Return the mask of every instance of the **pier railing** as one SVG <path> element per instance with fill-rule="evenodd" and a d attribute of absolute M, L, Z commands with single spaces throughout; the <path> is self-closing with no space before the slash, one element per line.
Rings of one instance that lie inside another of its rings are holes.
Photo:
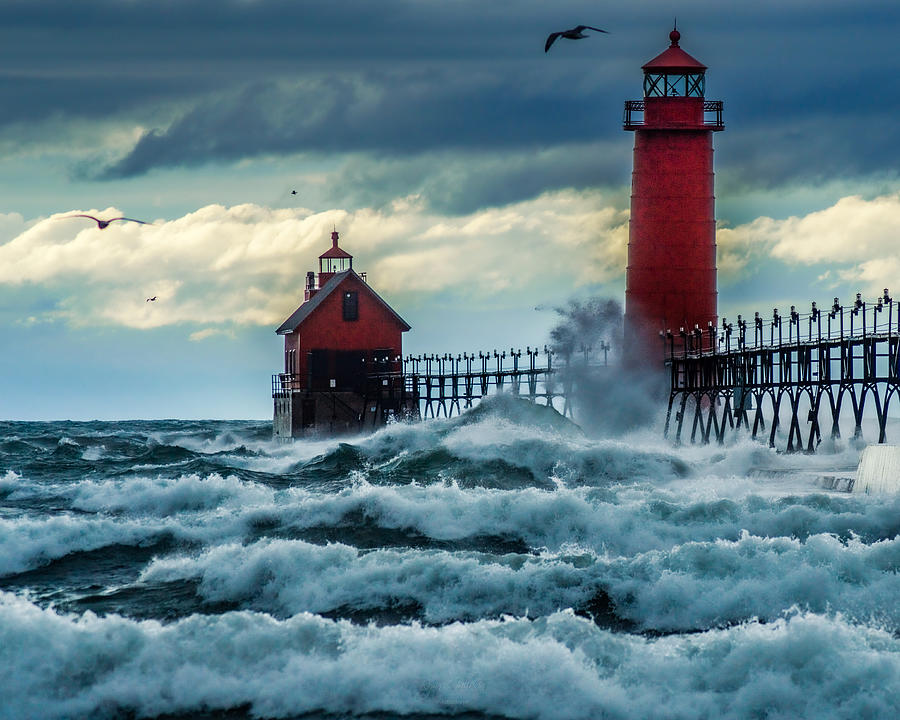
<path fill-rule="evenodd" d="M 601 342 L 596 349 L 588 345 L 582 345 L 566 353 L 558 352 L 548 345 L 514 349 L 457 353 L 408 355 L 403 358 L 403 375 L 405 383 L 417 393 L 422 418 L 452 417 L 475 405 L 481 399 L 497 392 L 507 392 L 534 402 L 556 407 L 563 415 L 573 417 L 575 401 L 573 389 L 574 374 L 570 371 L 574 368 L 603 366 L 608 363 L 609 343 Z"/>
<path fill-rule="evenodd" d="M 778 347 L 788 344 L 807 344 L 873 335 L 900 334 L 900 302 L 893 300 L 885 288 L 884 295 L 868 303 L 857 292 L 855 301 L 848 306 L 842 305 L 837 297 L 828 310 L 821 310 L 814 301 L 809 312 L 801 313 L 793 305 L 785 315 L 775 308 L 770 317 L 763 317 L 756 311 L 752 319 L 738 315 L 735 324 L 722 317 L 720 327 L 709 323 L 705 329 L 695 325 L 693 329 L 679 328 L 676 333 L 671 329 L 661 332 L 667 359 L 677 356 L 698 356 L 751 348 Z"/>
<path fill-rule="evenodd" d="M 822 439 L 823 426 L 833 439 L 841 436 L 841 412 L 851 415 L 854 437 L 861 439 L 866 408 L 877 423 L 878 442 L 885 442 L 890 404 L 900 391 L 900 304 L 892 299 L 886 288 L 882 297 L 868 303 L 858 293 L 854 302 L 844 307 L 836 297 L 829 310 L 821 310 L 813 302 L 809 313 L 800 313 L 794 306 L 783 316 L 776 308 L 768 319 L 757 313 L 748 321 L 739 315 L 735 325 L 723 318 L 720 327 L 662 332 L 671 384 L 665 432 L 680 440 L 689 422 L 691 442 L 724 441 L 725 432 L 745 430 L 755 437 L 767 431 L 769 445 L 775 447 L 781 428 L 788 450 L 814 450 Z"/>
<path fill-rule="evenodd" d="M 280 373 L 272 375 L 271 379 L 272 387 L 272 398 L 286 397 L 293 391 L 301 389 L 300 376 L 293 373 Z"/>
<path fill-rule="evenodd" d="M 560 353 L 548 346 L 519 349 L 481 351 L 452 354 L 412 354 L 392 359 L 403 367 L 401 372 L 365 372 L 359 384 L 367 402 L 377 405 L 382 402 L 392 403 L 397 398 L 404 404 L 408 399 L 417 404 L 421 419 L 454 416 L 473 406 L 481 399 L 497 392 L 507 392 L 534 402 L 556 407 L 566 416 L 573 416 L 574 399 L 573 394 L 574 370 L 607 365 L 610 345 L 603 341 L 596 349 L 583 345 L 567 353 Z M 307 385 L 300 374 L 279 373 L 272 376 L 272 397 L 278 398 L 305 391 Z"/>
<path fill-rule="evenodd" d="M 524 350 L 482 351 L 469 353 L 434 355 L 408 355 L 403 360 L 403 371 L 406 378 L 417 390 L 420 402 L 422 418 L 449 417 L 473 406 L 476 401 L 493 393 L 507 390 L 516 396 L 524 396 L 533 402 L 541 401 L 552 406 L 555 398 L 562 398 L 563 412 L 571 415 L 571 406 L 566 389 L 553 381 L 555 351 L 547 346 L 533 348 L 529 346 Z"/>

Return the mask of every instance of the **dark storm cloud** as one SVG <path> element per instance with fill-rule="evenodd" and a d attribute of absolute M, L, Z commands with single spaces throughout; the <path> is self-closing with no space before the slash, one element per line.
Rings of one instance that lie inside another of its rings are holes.
<path fill-rule="evenodd" d="M 367 153 L 380 160 L 449 151 L 472 157 L 504 149 L 517 153 L 590 142 L 630 144 L 620 125 L 622 101 L 640 97 L 640 65 L 665 48 L 672 7 L 662 0 L 604 8 L 588 2 L 545 3 L 531 0 L 512 3 L 344 0 L 330 3 L 277 0 L 201 2 L 50 1 L 0 3 L 0 123 L 71 117 L 118 117 L 153 128 L 112 165 L 97 159 L 94 173 L 107 178 L 133 177 L 155 168 L 176 168 L 276 154 L 307 153 Z M 741 183 L 769 185 L 837 174 L 862 174 L 892 170 L 897 164 L 897 135 L 892 122 L 900 111 L 900 54 L 892 52 L 900 24 L 900 4 L 878 0 L 850 4 L 833 0 L 761 0 L 750 5 L 685 0 L 678 8 L 683 47 L 709 65 L 708 96 L 726 101 L 726 132 L 716 138 L 718 169 Z M 547 32 L 581 22 L 606 27 L 612 34 L 558 44 L 546 55 L 541 47 Z M 511 185 L 493 191 L 499 199 L 548 187 L 522 173 Z M 158 117 L 176 117 L 172 124 L 160 124 Z M 560 173 L 547 172 L 551 187 Z"/>
<path fill-rule="evenodd" d="M 888 113 L 873 113 L 865 117 L 807 116 L 776 127 L 756 126 L 736 128 L 718 143 L 716 159 L 720 193 L 735 193 L 746 187 L 772 188 L 800 181 L 816 183 L 875 174 L 895 177 L 900 171 L 900 129 Z"/>
<path fill-rule="evenodd" d="M 718 18 L 709 29 L 702 57 L 709 58 L 708 96 L 725 100 L 726 131 L 716 138 L 716 168 L 727 185 L 720 186 L 723 191 L 749 185 L 771 187 L 794 182 L 811 182 L 896 171 L 900 158 L 900 134 L 895 119 L 900 109 L 900 54 L 893 51 L 900 24 L 900 4 L 873 1 L 863 6 L 837 3 L 815 7 L 802 3 L 735 21 L 746 31 L 736 34 Z"/>
<path fill-rule="evenodd" d="M 0 74 L 0 98 L 4 99 L 3 113 L 0 117 L 0 126 L 7 124 L 39 121 L 62 115 L 98 119 L 126 113 L 133 114 L 137 100 L 134 95 L 135 79 L 123 76 L 113 76 L 89 83 L 67 77 Z M 168 103 L 185 98 L 195 98 L 198 88 L 198 82 L 178 77 L 150 77 L 140 78 L 140 102 L 145 108 L 156 102 Z M 212 87 L 208 82 L 204 87 Z"/>
<path fill-rule="evenodd" d="M 395 62 L 488 57 L 501 58 L 518 46 L 524 32 L 540 43 L 545 24 L 531 12 L 506 14 L 507 8 L 486 6 L 469 0 L 454 3 L 398 0 L 336 0 L 121 0 L 41 0 L 0 0 L 0 69 L 4 72 L 54 71 L 64 76 L 126 74 L 138 78 L 147 72 L 192 77 L 220 75 L 242 81 L 266 72 L 295 73 L 334 65 L 359 66 L 386 61 Z"/>
<path fill-rule="evenodd" d="M 166 129 L 147 132 L 127 156 L 103 172 L 109 178 L 133 176 L 159 166 L 189 165 L 218 160 L 233 160 L 255 154 L 303 152 L 332 153 L 363 151 L 391 155 L 408 155 L 436 149 L 489 150 L 588 140 L 596 137 L 595 115 L 605 102 L 594 87 L 577 96 L 558 84 L 550 83 L 525 92 L 508 78 L 491 75 L 461 78 L 454 74 L 441 72 L 324 78 L 294 86 L 269 83 L 253 84 L 236 93 L 204 101 Z M 548 136 L 547 125 L 553 123 L 553 136 Z"/>
<path fill-rule="evenodd" d="M 348 160 L 328 183 L 327 192 L 343 199 L 344 205 L 351 207 L 388 206 L 395 198 L 413 194 L 420 194 L 429 209 L 444 214 L 468 214 L 487 207 L 500 206 L 538 195 L 543 192 L 571 188 L 619 187 L 630 171 L 630 148 L 626 145 L 593 143 L 585 145 L 563 145 L 536 152 L 525 150 L 460 155 L 452 152 L 428 153 L 410 157 L 380 160 L 359 154 Z M 317 189 L 310 187 L 303 192 L 315 206 L 328 205 L 329 197 L 314 197 Z"/>

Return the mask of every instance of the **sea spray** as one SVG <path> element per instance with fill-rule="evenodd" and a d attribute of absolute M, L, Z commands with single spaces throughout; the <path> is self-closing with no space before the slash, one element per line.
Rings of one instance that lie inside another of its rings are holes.
<path fill-rule="evenodd" d="M 667 399 L 667 379 L 663 365 L 662 345 L 652 348 L 625 347 L 623 336 L 623 314 L 621 304 L 616 300 L 595 296 L 584 299 L 572 298 L 565 306 L 554 308 L 560 319 L 550 332 L 550 342 L 555 353 L 559 382 L 572 389 L 569 399 L 576 421 L 593 437 L 618 436 L 649 425 L 660 417 Z"/>

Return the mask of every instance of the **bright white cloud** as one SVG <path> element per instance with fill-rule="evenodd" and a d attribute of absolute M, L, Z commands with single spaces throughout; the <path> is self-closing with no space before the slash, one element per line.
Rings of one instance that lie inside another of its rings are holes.
<path fill-rule="evenodd" d="M 768 217 L 760 217 L 749 223 L 732 228 L 720 228 L 717 235 L 720 271 L 727 277 L 745 272 L 748 264 L 767 256 L 793 265 L 823 265 L 832 267 L 819 276 L 824 284 L 836 277 L 847 283 L 858 283 L 863 292 L 880 294 L 882 287 L 900 287 L 900 262 L 897 258 L 897 249 L 900 238 L 900 191 L 867 200 L 857 195 L 843 197 L 830 207 L 804 215 L 778 220 Z"/>
<path fill-rule="evenodd" d="M 233 340 L 237 338 L 236 334 L 233 330 L 229 329 L 216 328 L 208 327 L 190 334 L 189 339 L 194 342 L 199 342 L 210 337 L 219 336 L 224 336 Z"/>
<path fill-rule="evenodd" d="M 29 226 L 35 222 L 27 223 L 22 215 L 18 213 L 12 213 L 6 214 L 0 213 L 0 246 L 14 239 L 26 230 Z"/>
<path fill-rule="evenodd" d="M 100 232 L 89 220 L 64 218 L 70 213 L 30 221 L 17 214 L 0 215 L 0 284 L 10 292 L 29 284 L 29 298 L 37 291 L 50 309 L 22 311 L 23 322 L 63 321 L 75 326 L 104 325 L 145 328 L 182 324 L 190 327 L 195 341 L 244 325 L 275 326 L 300 303 L 306 270 L 315 269 L 315 258 L 327 247 L 333 225 L 341 231 L 342 245 L 356 256 L 356 269 L 366 271 L 372 285 L 398 309 L 452 294 L 461 307 L 482 305 L 488 300 L 521 305 L 550 296 L 575 293 L 581 287 L 621 281 L 626 261 L 628 213 L 600 193 L 567 190 L 543 195 L 528 201 L 459 216 L 443 215 L 430 210 L 418 195 L 399 199 L 386 209 L 333 210 L 317 213 L 303 209 L 276 209 L 250 204 L 231 206 L 209 205 L 175 219 L 144 226 L 119 222 Z M 753 266 L 822 266 L 818 276 L 823 288 L 844 284 L 874 296 L 884 287 L 900 287 L 900 260 L 895 248 L 900 232 L 900 196 L 899 192 L 869 199 L 848 195 L 826 209 L 778 220 L 766 216 L 718 233 L 720 279 L 744 278 Z M 121 214 L 114 208 L 86 211 L 98 215 Z"/>
<path fill-rule="evenodd" d="M 110 325 L 143 329 L 178 324 L 204 327 L 190 336 L 197 341 L 210 336 L 214 327 L 241 325 L 272 325 L 281 322 L 300 302 L 306 271 L 314 269 L 317 256 L 328 247 L 333 225 L 341 231 L 342 246 L 356 256 L 356 269 L 367 270 L 373 286 L 394 304 L 448 291 L 473 302 L 510 292 L 539 298 L 546 289 L 572 288 L 613 279 L 624 273 L 628 212 L 608 207 L 599 192 L 561 191 L 524 202 L 458 217 L 440 216 L 427 212 L 415 197 L 396 202 L 390 209 L 334 210 L 318 213 L 302 209 L 274 209 L 248 204 L 229 207 L 210 205 L 176 219 L 145 225 L 118 222 L 101 231 L 89 220 L 64 217 L 77 212 L 109 217 L 121 214 L 116 208 L 68 212 L 28 223 L 19 217 L 0 217 L 0 285 L 12 289 L 26 285 L 37 287 L 56 306 L 37 319 L 59 319 L 73 325 Z M 16 236 L 2 244 L 3 232 Z"/>

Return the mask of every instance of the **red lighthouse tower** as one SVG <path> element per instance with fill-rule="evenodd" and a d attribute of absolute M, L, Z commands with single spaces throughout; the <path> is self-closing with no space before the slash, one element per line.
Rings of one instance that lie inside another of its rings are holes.
<path fill-rule="evenodd" d="M 678 343 L 680 328 L 691 334 L 696 326 L 703 330 L 717 322 L 716 261 L 712 132 L 723 130 L 722 101 L 707 101 L 704 96 L 706 67 L 679 47 L 680 33 L 674 29 L 670 34 L 671 46 L 644 66 L 644 99 L 625 103 L 624 128 L 635 132 L 630 226 L 626 278 L 625 330 L 626 346 L 632 355 L 642 354 L 652 359 L 660 346 L 659 331 L 672 329 Z"/>

